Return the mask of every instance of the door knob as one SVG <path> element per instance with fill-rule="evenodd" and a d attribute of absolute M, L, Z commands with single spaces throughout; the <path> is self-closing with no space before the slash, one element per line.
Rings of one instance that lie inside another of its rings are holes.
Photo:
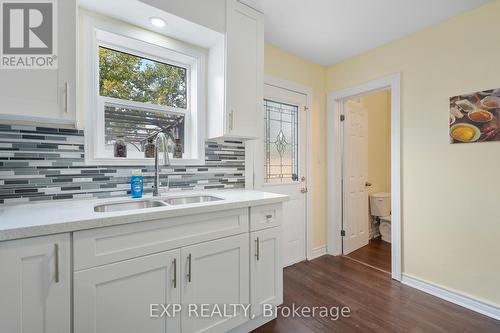
<path fill-rule="evenodd" d="M 365 186 L 368 187 L 372 186 L 372 183 L 368 182 L 365 182 Z"/>
<path fill-rule="evenodd" d="M 303 188 L 301 188 L 301 193 L 307 193 L 308 191 L 309 190 L 305 187 Z"/>

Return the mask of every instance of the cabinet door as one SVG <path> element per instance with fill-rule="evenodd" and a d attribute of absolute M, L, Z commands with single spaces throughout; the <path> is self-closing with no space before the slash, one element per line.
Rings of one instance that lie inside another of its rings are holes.
<path fill-rule="evenodd" d="M 108 333 L 112 332 L 129 333 L 146 332 L 150 333 L 169 332 L 176 333 L 180 331 L 180 313 L 174 318 L 150 318 L 151 304 L 180 304 L 180 283 L 179 250 L 173 250 L 81 271 L 74 273 L 74 333 Z"/>
<path fill-rule="evenodd" d="M 258 316 L 262 314 L 263 304 L 269 304 L 278 305 L 283 303 L 283 272 L 281 254 L 281 227 L 273 227 L 275 228 L 265 229 L 251 233 L 251 253 L 250 266 L 251 294 L 252 314 Z"/>
<path fill-rule="evenodd" d="M 75 88 L 76 80 L 76 0 L 61 0 L 53 2 L 57 5 L 58 20 L 57 25 L 57 47 L 58 69 L 39 69 L 35 70 L 23 69 L 0 69 L 0 98 L 1 102 L 0 117 L 25 120 L 27 118 L 46 123 L 74 123 L 76 116 Z"/>
<path fill-rule="evenodd" d="M 264 32 L 263 15 L 236 0 L 228 0 L 227 4 L 226 65 L 226 115 L 225 123 L 228 136 L 250 138 L 263 137 L 263 82 Z"/>
<path fill-rule="evenodd" d="M 239 235 L 203 243 L 181 249 L 183 275 L 182 279 L 183 283 L 182 296 L 183 309 L 187 309 L 190 304 L 198 305 L 205 304 L 222 306 L 233 304 L 249 304 L 249 279 L 248 234 Z M 202 318 L 195 315 L 188 316 L 188 311 L 183 311 L 182 322 L 182 332 L 225 332 L 248 320 L 242 311 L 232 318 L 215 316 L 208 318 Z M 197 313 L 201 313 L 198 308 Z"/>
<path fill-rule="evenodd" d="M 9 241 L 0 243 L 0 331 L 14 333 L 36 333 L 65 333 L 70 332 L 70 241 L 69 234 L 56 235 Z"/>

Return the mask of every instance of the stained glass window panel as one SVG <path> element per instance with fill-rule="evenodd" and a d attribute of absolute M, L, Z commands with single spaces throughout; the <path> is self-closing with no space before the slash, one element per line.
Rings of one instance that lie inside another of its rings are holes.
<path fill-rule="evenodd" d="M 265 183 L 284 183 L 298 180 L 298 158 L 299 154 L 298 135 L 298 121 L 299 113 L 298 106 L 281 103 L 269 100 L 264 100 L 265 114 Z"/>

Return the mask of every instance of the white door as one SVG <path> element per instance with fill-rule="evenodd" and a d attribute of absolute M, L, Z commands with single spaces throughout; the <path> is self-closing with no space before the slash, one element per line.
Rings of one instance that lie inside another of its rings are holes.
<path fill-rule="evenodd" d="M 263 184 L 256 184 L 256 187 L 264 191 L 288 195 L 290 199 L 283 204 L 283 265 L 288 266 L 306 259 L 306 206 L 307 186 L 306 171 L 307 161 L 306 157 L 307 139 L 307 95 L 286 89 L 266 84 L 264 88 L 264 95 L 265 131 L 263 147 L 264 151 L 262 164 L 263 168 L 262 174 Z"/>
<path fill-rule="evenodd" d="M 71 331 L 70 296 L 71 292 L 70 287 L 71 274 L 70 265 L 70 243 L 69 234 L 54 235 L 10 241 L 0 242 L 0 331 L 12 333 L 66 333 Z"/>
<path fill-rule="evenodd" d="M 181 287 L 180 278 L 180 250 L 170 251 L 123 261 L 81 271 L 74 273 L 74 333 L 108 333 L 112 332 L 129 333 L 146 332 L 151 333 L 180 332 L 180 315 L 174 318 L 150 318 L 150 304 L 179 304 Z"/>
<path fill-rule="evenodd" d="M 249 237 L 247 233 L 239 235 L 181 248 L 182 268 L 182 302 L 185 309 L 191 305 L 209 304 L 209 311 L 214 310 L 215 304 L 221 308 L 225 305 L 238 304 L 249 304 Z M 184 311 L 182 317 L 182 333 L 201 332 L 226 332 L 248 320 L 241 310 L 233 317 L 214 316 L 209 318 L 196 315 L 202 312 L 198 309 L 189 316 L 189 311 Z"/>
<path fill-rule="evenodd" d="M 280 305 L 283 301 L 283 270 L 281 267 L 281 227 L 275 227 L 258 231 L 252 232 L 250 241 L 251 253 L 250 264 L 251 294 L 252 314 L 257 317 L 262 314 L 264 304 Z"/>
<path fill-rule="evenodd" d="M 368 204 L 368 192 L 367 188 L 368 170 L 368 111 L 359 104 L 353 101 L 346 101 L 344 104 L 344 154 L 343 176 L 344 198 L 343 230 L 345 230 L 345 235 L 343 238 L 343 254 L 347 254 L 359 248 L 368 244 L 369 237 Z"/>

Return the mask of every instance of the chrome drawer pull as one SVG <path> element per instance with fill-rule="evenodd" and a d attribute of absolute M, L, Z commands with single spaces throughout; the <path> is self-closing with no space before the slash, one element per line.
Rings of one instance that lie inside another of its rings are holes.
<path fill-rule="evenodd" d="M 256 255 L 256 260 L 259 261 L 260 259 L 260 240 L 258 236 L 256 239 L 256 252 L 255 257 Z"/>
<path fill-rule="evenodd" d="M 187 274 L 188 282 L 191 282 L 192 280 L 192 257 L 190 253 L 188 256 L 188 272 Z"/>
<path fill-rule="evenodd" d="M 173 260 L 174 271 L 173 269 L 173 273 L 174 275 L 173 282 L 173 287 L 176 288 L 177 286 L 177 261 L 175 257 Z"/>
<path fill-rule="evenodd" d="M 60 278 L 59 275 L 59 246 L 56 242 L 56 244 L 54 244 L 54 252 L 55 268 L 55 272 L 54 277 L 55 283 L 59 283 Z"/>

